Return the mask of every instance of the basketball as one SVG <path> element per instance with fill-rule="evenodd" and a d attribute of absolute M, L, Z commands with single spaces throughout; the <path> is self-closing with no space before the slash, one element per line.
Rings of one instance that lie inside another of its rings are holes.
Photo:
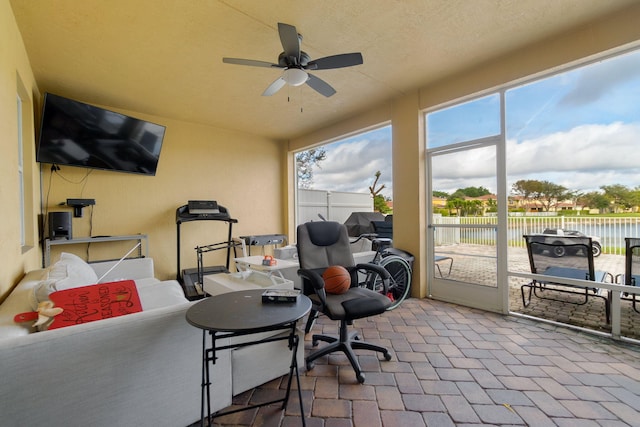
<path fill-rule="evenodd" d="M 341 266 L 330 266 L 324 271 L 322 275 L 325 285 L 325 292 L 333 294 L 341 294 L 347 291 L 351 284 L 351 277 L 347 269 Z"/>

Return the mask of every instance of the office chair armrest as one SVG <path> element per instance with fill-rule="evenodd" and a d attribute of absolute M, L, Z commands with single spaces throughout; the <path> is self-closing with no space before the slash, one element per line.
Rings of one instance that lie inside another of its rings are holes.
<path fill-rule="evenodd" d="M 300 278 L 308 280 L 314 288 L 314 291 L 318 296 L 324 306 L 326 303 L 326 292 L 324 288 L 324 281 L 321 275 L 316 270 L 306 269 L 299 269 L 297 273 Z"/>
<path fill-rule="evenodd" d="M 356 265 L 357 270 L 365 270 L 372 271 L 378 274 L 384 279 L 389 279 L 390 275 L 388 271 L 382 266 L 377 264 L 369 263 L 361 263 Z"/>
<path fill-rule="evenodd" d="M 310 269 L 299 269 L 297 273 L 301 278 L 306 279 L 310 281 L 314 287 L 314 289 L 320 289 L 324 287 L 324 281 L 321 275 L 317 271 Z"/>
<path fill-rule="evenodd" d="M 361 263 L 356 265 L 356 269 L 368 271 L 373 272 L 378 274 L 382 280 L 384 294 L 386 294 L 389 288 L 390 280 L 391 277 L 389 272 L 382 266 L 377 264 L 369 263 Z"/>

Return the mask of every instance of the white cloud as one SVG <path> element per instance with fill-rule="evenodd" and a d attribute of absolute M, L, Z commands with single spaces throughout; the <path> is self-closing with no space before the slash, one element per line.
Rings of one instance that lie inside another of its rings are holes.
<path fill-rule="evenodd" d="M 384 135 L 380 135 L 375 131 L 356 139 L 341 143 L 336 143 L 325 146 L 327 159 L 320 163 L 320 168 L 314 168 L 313 188 L 324 190 L 369 193 L 368 187 L 372 185 L 378 170 L 382 174 L 377 186 L 386 184 L 382 194 L 390 197 L 392 193 L 392 174 L 391 141 Z"/>
<path fill-rule="evenodd" d="M 609 97 L 608 102 L 610 101 L 611 94 L 620 90 L 624 83 L 636 80 L 638 79 L 638 70 L 640 66 L 640 56 L 636 51 L 630 54 L 624 55 L 587 66 L 579 70 L 579 75 L 572 90 L 565 95 L 560 102 L 561 107 L 569 107 L 580 106 L 594 103 L 600 101 L 605 97 Z M 633 98 L 627 98 L 630 102 Z"/>
<path fill-rule="evenodd" d="M 507 140 L 507 163 L 508 185 L 520 179 L 547 180 L 573 190 L 585 192 L 597 190 L 603 185 L 621 184 L 633 189 L 640 185 L 640 162 L 637 153 L 640 149 L 640 123 L 623 123 L 618 122 L 607 125 L 582 125 L 565 132 L 557 132 L 540 137 L 521 141 Z M 386 188 L 381 194 L 392 197 L 392 170 L 391 145 L 388 139 L 376 137 L 375 132 L 344 143 L 326 145 L 327 157 L 319 169 L 314 169 L 314 189 L 368 193 L 368 188 L 373 182 L 376 171 L 383 172 L 379 184 L 384 183 Z M 482 186 L 496 193 L 496 174 L 494 148 L 482 148 L 434 157 L 434 189 L 451 193 L 460 188 Z"/>
<path fill-rule="evenodd" d="M 548 180 L 574 190 L 589 191 L 598 189 L 601 185 L 621 184 L 633 188 L 639 185 L 640 165 L 637 155 L 640 144 L 640 123 L 625 124 L 617 122 L 607 125 L 582 125 L 565 132 L 560 132 L 529 140 L 518 142 L 510 139 L 507 143 L 508 175 L 511 182 L 520 179 L 531 179 Z"/>

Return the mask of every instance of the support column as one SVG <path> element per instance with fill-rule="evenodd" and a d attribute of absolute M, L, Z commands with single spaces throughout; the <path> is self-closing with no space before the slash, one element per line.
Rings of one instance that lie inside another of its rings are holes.
<path fill-rule="evenodd" d="M 424 117 L 419 108 L 419 92 L 414 92 L 394 100 L 392 116 L 393 160 L 393 202 L 394 206 L 393 235 L 394 246 L 400 249 L 406 250 L 414 255 L 413 276 L 411 296 L 422 298 L 426 296 L 426 230 L 425 213 L 426 209 L 425 198 L 425 140 Z"/>

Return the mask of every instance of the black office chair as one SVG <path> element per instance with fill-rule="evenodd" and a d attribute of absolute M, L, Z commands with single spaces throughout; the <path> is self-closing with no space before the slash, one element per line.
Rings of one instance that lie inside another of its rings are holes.
<path fill-rule="evenodd" d="M 313 361 L 332 352 L 341 351 L 345 353 L 355 371 L 358 382 L 363 383 L 365 378 L 353 349 L 366 349 L 382 353 L 387 361 L 391 359 L 391 355 L 386 348 L 359 340 L 357 331 L 348 332 L 348 326 L 354 320 L 384 313 L 391 303 L 388 297 L 380 293 L 358 286 L 358 270 L 366 270 L 373 271 L 382 276 L 385 288 L 389 282 L 389 274 L 384 268 L 373 264 L 355 264 L 346 227 L 340 223 L 328 221 L 303 223 L 297 227 L 297 243 L 300 268 L 298 275 L 303 279 L 305 292 L 313 302 L 311 317 L 320 312 L 333 320 L 340 320 L 339 337 L 320 335 L 313 335 L 312 342 L 315 347 L 320 340 L 330 344 L 309 355 L 306 359 L 307 370 L 313 369 Z M 325 291 L 322 273 L 328 266 L 339 265 L 345 267 L 351 275 L 351 286 L 344 294 L 332 294 Z"/>

